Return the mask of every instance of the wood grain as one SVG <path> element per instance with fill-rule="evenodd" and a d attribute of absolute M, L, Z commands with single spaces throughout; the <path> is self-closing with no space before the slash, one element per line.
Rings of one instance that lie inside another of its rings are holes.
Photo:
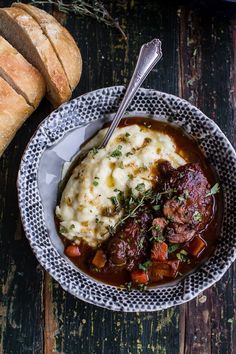
<path fill-rule="evenodd" d="M 129 314 L 109 311 L 82 302 L 64 291 L 38 264 L 23 233 L 18 210 L 15 184 L 21 155 L 29 139 L 39 124 L 52 109 L 45 99 L 38 109 L 24 125 L 0 161 L 0 353 L 13 354 L 23 353 L 108 354 L 190 353 L 195 354 L 221 353 L 234 354 L 236 345 L 235 308 L 236 299 L 235 264 L 226 274 L 221 281 L 192 301 L 184 305 L 155 313 L 141 313 Z M 155 37 L 159 37 L 163 42 L 163 59 L 153 71 L 143 85 L 178 95 L 192 102 L 217 122 L 232 142 L 236 145 L 236 116 L 235 112 L 236 92 L 236 14 L 227 6 L 210 8 L 190 5 L 188 0 L 185 5 L 177 6 L 173 1 L 161 0 L 155 1 L 120 0 L 106 4 L 111 13 L 119 18 L 124 29 L 128 35 L 128 43 L 124 42 L 119 33 L 91 19 L 61 15 L 49 7 L 71 32 L 80 46 L 84 64 L 82 77 L 74 96 L 102 87 L 127 83 L 132 73 L 140 46 Z M 0 1 L 1 6 L 9 5 L 11 1 Z"/>

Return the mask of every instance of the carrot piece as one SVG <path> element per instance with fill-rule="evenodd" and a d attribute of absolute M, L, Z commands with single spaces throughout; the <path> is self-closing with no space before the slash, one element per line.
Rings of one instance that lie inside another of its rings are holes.
<path fill-rule="evenodd" d="M 155 242 L 152 247 L 151 254 L 151 260 L 154 261 L 164 261 L 168 259 L 168 246 L 165 242 L 159 243 L 160 242 Z"/>
<path fill-rule="evenodd" d="M 176 276 L 180 261 L 178 260 L 168 260 L 170 261 L 160 262 L 153 262 L 153 263 L 149 269 L 149 272 L 150 278 L 152 282 L 156 282 L 160 280 L 164 277 L 173 278 L 177 277 Z"/>
<path fill-rule="evenodd" d="M 66 256 L 73 258 L 76 257 L 80 256 L 81 254 L 80 250 L 78 245 L 70 245 L 66 247 L 65 252 Z"/>
<path fill-rule="evenodd" d="M 131 278 L 134 283 L 141 284 L 145 284 L 147 283 L 149 279 L 148 274 L 146 271 L 140 270 L 135 270 L 137 271 L 132 271 L 131 274 Z"/>
<path fill-rule="evenodd" d="M 196 257 L 200 257 L 199 256 L 206 247 L 207 245 L 205 241 L 199 236 L 196 236 L 190 243 L 188 247 L 188 252 L 192 255 Z"/>
<path fill-rule="evenodd" d="M 98 250 L 97 250 L 95 255 L 92 261 L 92 264 L 98 268 L 103 268 L 105 265 L 107 258 L 106 260 L 106 256 L 104 252 L 102 252 L 104 251 L 100 249 Z"/>

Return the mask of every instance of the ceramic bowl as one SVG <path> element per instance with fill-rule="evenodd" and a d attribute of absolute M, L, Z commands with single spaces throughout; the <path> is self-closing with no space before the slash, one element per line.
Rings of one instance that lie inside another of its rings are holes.
<path fill-rule="evenodd" d="M 143 116 L 175 123 L 196 139 L 200 147 L 210 163 L 214 166 L 219 176 L 224 196 L 224 213 L 221 233 L 217 247 L 213 255 L 193 273 L 189 274 L 171 285 L 160 286 L 143 292 L 136 290 L 128 291 L 96 281 L 75 267 L 63 253 L 63 245 L 55 227 L 54 213 L 57 200 L 58 184 L 61 179 L 64 164 L 72 159 L 79 151 L 80 145 L 102 127 L 105 121 L 109 120 L 117 109 L 125 90 L 122 85 L 97 90 L 79 97 L 61 106 L 44 120 L 30 141 L 24 153 L 20 167 L 18 178 L 18 189 L 19 203 L 22 220 L 26 235 L 39 262 L 64 289 L 80 299 L 93 304 L 110 309 L 130 312 L 137 311 L 156 311 L 189 301 L 221 278 L 236 257 L 236 215 L 235 211 L 236 171 L 236 153 L 225 136 L 216 124 L 198 109 L 179 97 L 149 89 L 140 89 L 133 100 L 127 112 L 127 116 Z"/>

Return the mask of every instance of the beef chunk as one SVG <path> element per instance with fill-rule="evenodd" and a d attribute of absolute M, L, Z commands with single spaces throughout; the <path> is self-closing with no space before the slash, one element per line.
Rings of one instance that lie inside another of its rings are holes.
<path fill-rule="evenodd" d="M 167 229 L 166 236 L 169 242 L 172 243 L 180 243 L 187 242 L 193 238 L 196 232 L 192 227 L 191 225 L 186 224 L 182 225 L 184 224 L 172 223 Z"/>
<path fill-rule="evenodd" d="M 140 210 L 136 218 L 129 218 L 121 228 L 117 230 L 114 236 L 109 240 L 108 247 L 108 252 L 111 262 L 116 265 L 122 266 L 126 269 L 130 271 L 139 265 L 147 255 L 147 233 L 149 228 L 151 224 L 152 216 L 148 207 L 144 207 L 143 210 Z"/>
<path fill-rule="evenodd" d="M 178 168 L 178 169 L 172 171 L 169 180 L 166 181 L 164 185 L 165 190 L 172 190 L 172 195 L 171 199 L 165 201 L 163 208 L 163 212 L 166 218 L 171 222 L 171 226 L 169 230 L 169 234 L 168 238 L 170 242 L 186 242 L 194 236 L 193 230 L 198 231 L 204 228 L 210 220 L 212 213 L 212 199 L 206 196 L 209 191 L 210 186 L 198 163 L 194 164 L 187 164 Z M 185 227 L 181 228 L 180 224 L 185 225 Z"/>

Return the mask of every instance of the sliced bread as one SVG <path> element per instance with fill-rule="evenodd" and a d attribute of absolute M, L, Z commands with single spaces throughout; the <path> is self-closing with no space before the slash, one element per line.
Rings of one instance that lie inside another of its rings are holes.
<path fill-rule="evenodd" d="M 24 97 L 27 103 L 36 109 L 45 93 L 45 82 L 42 76 L 37 69 L 32 66 L 26 59 L 1 36 L 0 37 L 0 76 L 4 78 L 15 90 L 16 92 Z"/>
<path fill-rule="evenodd" d="M 77 85 L 79 81 L 81 76 L 82 66 L 82 61 L 80 51 L 73 38 L 70 34 L 53 16 L 42 10 L 38 8 L 31 5 L 20 3 L 13 3 L 12 6 L 23 9 L 25 11 L 29 14 L 36 20 L 51 43 L 63 67 L 68 79 L 70 87 L 72 91 Z"/>
<path fill-rule="evenodd" d="M 33 107 L 29 105 L 26 101 L 24 97 L 19 94 L 9 85 L 7 81 L 0 77 L 0 156 L 11 141 L 20 127 L 32 112 L 33 111 Z"/>
<path fill-rule="evenodd" d="M 62 103 L 70 99 L 71 95 L 71 90 L 63 68 L 50 42 L 43 32 L 41 28 L 35 20 L 25 11 L 19 8 L 11 7 L 13 8 L 0 8 L 0 33 L 33 65 L 38 69 L 45 79 L 47 87 L 47 96 L 55 108 Z"/>

